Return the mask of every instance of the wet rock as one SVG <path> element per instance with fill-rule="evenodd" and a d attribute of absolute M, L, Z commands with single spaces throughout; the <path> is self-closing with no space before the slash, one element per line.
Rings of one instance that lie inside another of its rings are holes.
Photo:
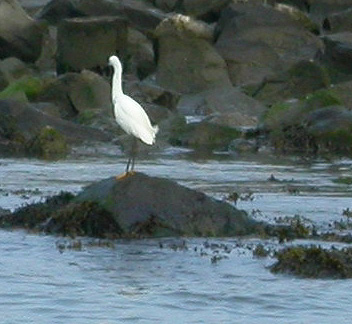
<path fill-rule="evenodd" d="M 257 152 L 258 148 L 258 146 L 255 140 L 251 140 L 242 138 L 240 138 L 233 140 L 229 145 L 229 151 L 232 152 L 241 154 L 242 153 L 253 153 Z"/>
<path fill-rule="evenodd" d="M 338 69 L 344 73 L 352 73 L 351 61 L 352 57 L 352 32 L 343 32 L 324 36 L 323 38 L 325 45 L 325 49 L 323 59 L 324 60 L 335 68 Z"/>
<path fill-rule="evenodd" d="M 113 54 L 118 53 L 123 56 L 125 52 L 127 41 L 127 24 L 125 19 L 116 17 L 93 17 L 89 18 L 77 18 L 67 19 L 61 22 L 58 27 L 57 42 L 57 72 L 60 74 L 67 72 L 78 72 L 84 69 L 90 69 L 94 71 L 102 71 L 107 65 L 107 58 Z"/>
<path fill-rule="evenodd" d="M 308 96 L 305 100 L 275 105 L 267 112 L 265 119 L 265 124 L 270 131 L 271 141 L 276 148 L 288 152 L 292 151 L 300 152 L 326 154 L 351 154 L 352 137 L 350 135 L 352 116 L 350 111 L 343 107 L 341 101 L 332 90 L 320 90 Z"/>
<path fill-rule="evenodd" d="M 231 80 L 234 85 L 257 82 L 275 73 L 281 71 L 282 67 L 289 67 L 293 64 L 299 61 L 313 59 L 318 51 L 323 49 L 323 45 L 320 39 L 308 31 L 297 21 L 287 14 L 274 9 L 268 6 L 253 6 L 242 4 L 231 4 L 222 11 L 220 18 L 218 22 L 216 48 L 227 63 Z"/>
<path fill-rule="evenodd" d="M 56 130 L 51 127 L 47 126 L 40 130 L 38 134 L 36 135 L 28 142 L 27 141 L 25 149 L 29 154 L 29 155 L 44 159 L 50 159 L 50 160 L 62 158 L 66 156 L 69 152 L 69 147 L 67 142 L 64 136 L 63 136 Z"/>
<path fill-rule="evenodd" d="M 314 246 L 307 247 L 299 246 L 295 247 L 290 247 L 278 252 L 277 255 L 278 261 L 271 267 L 271 271 L 275 273 L 285 273 L 307 278 L 322 278 L 341 279 L 352 278 L 352 248 L 346 248 L 339 250 L 333 248 L 329 250 Z"/>
<path fill-rule="evenodd" d="M 158 64 L 156 77 L 157 83 L 164 87 L 177 92 L 186 93 L 193 93 L 216 87 L 230 85 L 230 81 L 228 75 L 225 62 L 216 51 L 211 44 L 213 37 L 213 30 L 206 24 L 182 15 L 176 15 L 163 21 L 156 29 L 156 35 L 158 39 Z"/>
<path fill-rule="evenodd" d="M 41 53 L 43 32 L 45 28 L 29 17 L 16 0 L 5 0 L 0 2 L 0 45 L 1 43 L 0 52 L 0 58 L 2 59 L 13 56 L 18 58 L 26 62 L 35 62 Z"/>
<path fill-rule="evenodd" d="M 187 236 L 230 236 L 254 233 L 256 224 L 245 212 L 237 209 L 226 203 L 218 201 L 208 197 L 204 194 L 184 187 L 168 179 L 150 177 L 141 173 L 137 173 L 120 181 L 113 177 L 97 182 L 87 187 L 75 197 L 71 194 L 65 193 L 49 198 L 44 202 L 25 206 L 10 214 L 6 214 L 0 218 L 0 227 L 20 227 L 49 233 L 73 236 L 80 235 L 103 237 L 153 237 L 186 235 Z"/>
<path fill-rule="evenodd" d="M 151 177 L 141 173 L 136 174 L 118 181 L 114 178 L 109 178 L 93 184 L 84 189 L 74 201 L 90 201 L 97 202 L 114 216 L 114 218 L 126 235 L 157 236 L 173 236 L 177 235 L 198 236 L 227 236 L 248 234 L 254 231 L 255 222 L 247 216 L 245 212 L 238 210 L 227 204 L 208 197 L 204 194 L 184 187 L 170 180 L 161 178 Z"/>
<path fill-rule="evenodd" d="M 226 151 L 231 141 L 239 137 L 241 133 L 235 128 L 226 126 L 216 125 L 205 120 L 199 123 L 185 124 L 179 123 L 178 126 L 173 128 L 169 140 L 172 145 L 190 147 L 199 150 L 207 150 L 205 151 L 219 150 Z"/>

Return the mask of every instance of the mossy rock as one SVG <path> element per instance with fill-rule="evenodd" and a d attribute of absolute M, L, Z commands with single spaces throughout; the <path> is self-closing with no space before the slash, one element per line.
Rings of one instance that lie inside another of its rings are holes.
<path fill-rule="evenodd" d="M 30 101 L 34 100 L 37 97 L 41 94 L 44 88 L 44 82 L 40 79 L 35 77 L 25 76 L 9 84 L 4 90 L 0 92 L 0 99 L 9 99 L 13 98 L 20 99 L 21 101 L 25 100 L 25 97 Z M 23 94 L 25 94 L 24 98 Z"/>
<path fill-rule="evenodd" d="M 289 247 L 278 252 L 277 255 L 278 261 L 271 267 L 271 271 L 275 273 L 286 273 L 307 278 L 330 278 L 337 279 L 352 278 L 352 248 L 345 248 L 341 250 L 333 249 L 329 250 L 316 246 L 305 247 L 303 246 L 297 246 L 295 247 Z"/>
<path fill-rule="evenodd" d="M 57 130 L 48 126 L 41 129 L 38 134 L 31 139 L 26 145 L 27 152 L 31 154 L 40 158 L 47 159 L 56 159 L 64 157 L 69 153 L 69 146 L 64 136 L 60 134 Z"/>
<path fill-rule="evenodd" d="M 51 216 L 46 223 L 44 229 L 46 233 L 59 233 L 65 236 L 75 237 L 78 236 L 85 236 L 105 238 L 108 237 L 116 237 L 120 234 L 122 234 L 122 230 L 108 211 L 95 202 L 82 202 L 78 203 L 74 202 L 69 204 L 58 210 L 53 212 Z"/>
<path fill-rule="evenodd" d="M 330 106 L 334 106 L 341 105 L 343 104 L 336 93 L 331 89 L 321 89 L 310 94 L 303 100 L 302 101 L 302 105 L 304 108 L 304 112 L 308 112 L 316 109 Z"/>
<path fill-rule="evenodd" d="M 188 124 L 180 123 L 173 134 L 170 140 L 171 144 L 178 145 L 195 148 L 195 149 L 200 148 L 212 149 L 227 150 L 228 147 L 232 140 L 236 139 L 241 135 L 240 131 L 234 128 L 223 126 L 221 126 L 204 121 L 200 123 Z"/>

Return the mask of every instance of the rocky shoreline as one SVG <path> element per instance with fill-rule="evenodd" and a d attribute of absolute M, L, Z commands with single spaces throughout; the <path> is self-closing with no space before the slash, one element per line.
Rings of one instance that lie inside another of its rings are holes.
<path fill-rule="evenodd" d="M 36 6 L 23 6 L 15 0 L 5 0 L 0 5 L 2 16 L 0 62 L 0 110 L 3 117 L 0 122 L 0 155 L 28 155 L 43 158 L 60 158 L 68 154 L 72 147 L 94 142 L 125 145 L 125 137 L 116 126 L 111 113 L 109 71 L 106 58 L 117 53 L 124 63 L 124 87 L 126 92 L 138 100 L 161 130 L 158 139 L 158 150 L 174 145 L 197 149 L 218 150 L 239 154 L 246 152 L 274 152 L 286 154 L 324 155 L 328 154 L 351 155 L 352 139 L 351 135 L 352 123 L 351 103 L 352 71 L 350 66 L 352 29 L 349 13 L 352 9 L 348 1 L 325 0 L 318 4 L 307 1 L 261 1 L 257 0 L 237 1 L 222 0 L 176 1 L 105 1 L 38 1 Z M 46 137 L 50 144 L 38 140 L 49 126 L 57 135 Z M 187 116 L 195 116 L 201 122 L 187 123 Z M 39 142 L 43 147 L 32 149 L 32 142 Z M 52 150 L 45 149 L 54 142 Z"/>

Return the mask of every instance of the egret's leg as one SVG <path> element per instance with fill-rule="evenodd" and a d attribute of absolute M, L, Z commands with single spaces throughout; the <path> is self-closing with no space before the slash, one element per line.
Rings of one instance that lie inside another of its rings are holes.
<path fill-rule="evenodd" d="M 116 177 L 117 180 L 120 180 L 125 178 L 126 177 L 134 174 L 135 157 L 136 157 L 138 141 L 137 142 L 137 138 L 133 137 L 133 140 L 126 167 L 125 172 L 117 176 Z"/>
<path fill-rule="evenodd" d="M 134 173 L 135 160 L 137 153 L 138 145 L 138 141 L 135 137 L 133 140 L 131 155 L 131 170 L 130 172 Z"/>

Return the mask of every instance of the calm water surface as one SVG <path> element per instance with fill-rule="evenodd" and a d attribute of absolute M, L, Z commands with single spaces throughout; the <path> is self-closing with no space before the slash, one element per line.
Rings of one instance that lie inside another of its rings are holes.
<path fill-rule="evenodd" d="M 262 259 L 254 258 L 249 247 L 258 243 L 258 239 L 186 239 L 187 249 L 174 250 L 167 246 L 181 243 L 181 239 L 115 241 L 113 247 L 100 247 L 85 238 L 82 249 L 59 249 L 71 242 L 66 238 L 30 234 L 23 231 L 0 231 L 0 323 L 209 323 L 351 323 L 352 280 L 309 280 L 271 274 L 267 267 L 275 261 L 270 258 Z M 212 159 L 193 160 L 188 157 L 170 154 L 139 162 L 137 169 L 150 175 L 171 178 L 189 187 L 198 189 L 221 200 L 234 190 L 251 199 L 239 201 L 238 207 L 246 210 L 257 218 L 272 221 L 278 217 L 301 215 L 322 229 L 327 228 L 333 221 L 342 219 L 342 210 L 352 207 L 352 186 L 336 183 L 337 178 L 352 176 L 352 160 L 340 160 L 329 163 L 318 161 L 309 163 L 293 159 L 284 161 L 270 160 L 259 161 L 227 157 Z M 0 207 L 11 209 L 56 193 L 62 190 L 77 192 L 84 186 L 94 181 L 115 175 L 123 170 L 125 160 L 108 157 L 102 158 L 74 159 L 56 163 L 19 159 L 0 159 Z M 216 248 L 209 248 L 211 244 L 228 247 L 227 257 L 213 264 L 210 258 L 217 253 Z M 269 246 L 278 246 L 275 240 L 261 242 Z M 278 181 L 267 181 L 272 174 Z"/>

